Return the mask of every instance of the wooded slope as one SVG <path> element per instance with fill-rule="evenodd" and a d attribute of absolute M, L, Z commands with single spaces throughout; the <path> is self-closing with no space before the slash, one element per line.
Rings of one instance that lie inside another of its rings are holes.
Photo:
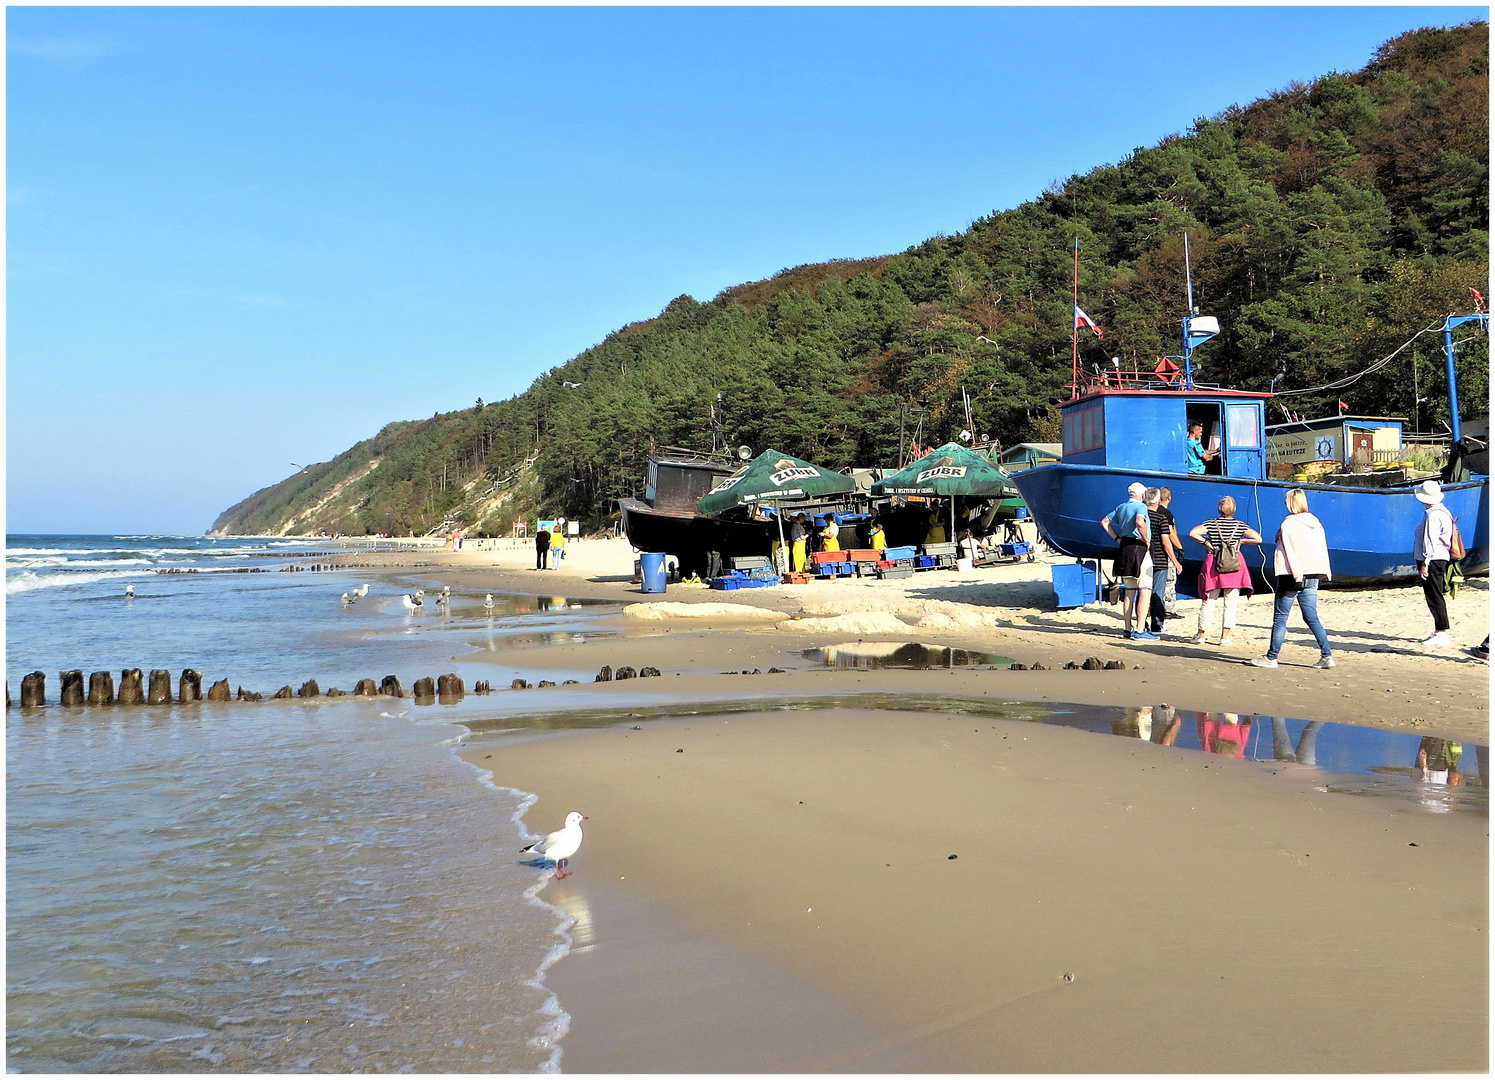
<path fill-rule="evenodd" d="M 1251 389 L 1310 387 L 1362 369 L 1447 312 L 1470 310 L 1469 288 L 1488 291 L 1488 37 L 1486 23 L 1454 28 L 1414 30 L 1385 44 L 1365 69 L 1290 87 L 1064 182 L 1017 207 L 981 218 L 958 236 L 937 236 L 896 255 L 795 267 L 764 281 L 731 287 L 706 304 L 681 295 L 657 317 L 619 330 L 509 400 L 388 427 L 333 460 L 257 493 L 219 516 L 216 532 L 423 532 L 449 519 L 492 532 L 540 510 L 598 524 L 616 513 L 616 498 L 641 493 L 650 440 L 660 445 L 773 447 L 832 466 L 895 464 L 900 406 L 924 399 L 924 443 L 944 441 L 962 428 L 961 387 L 973 395 L 977 428 L 1004 441 L 1058 441 L 1057 409 L 1069 383 L 1072 249 L 1079 237 L 1081 305 L 1106 331 L 1081 346 L 1084 363 L 1146 363 L 1176 352 L 1184 299 L 1183 233 L 1189 232 L 1198 309 L 1221 318 L 1222 335 L 1199 351 L 1201 379 Z M 1354 411 L 1413 416 L 1411 356 L 1346 389 L 1293 405 L 1314 414 L 1343 398 Z M 1426 428 L 1447 417 L 1437 342 L 1429 335 L 1415 348 Z M 1460 356 L 1466 414 L 1481 411 L 1488 394 L 1488 343 L 1475 341 Z"/>

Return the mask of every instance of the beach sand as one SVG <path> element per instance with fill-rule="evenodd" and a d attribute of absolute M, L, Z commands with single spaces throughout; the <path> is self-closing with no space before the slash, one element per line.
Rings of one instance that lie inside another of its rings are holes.
<path fill-rule="evenodd" d="M 616 600 L 634 606 L 611 620 L 615 636 L 507 650 L 501 662 L 539 677 L 607 666 L 658 666 L 664 678 L 565 687 L 566 708 L 590 708 L 607 727 L 521 736 L 476 733 L 464 753 L 501 783 L 540 795 L 525 821 L 532 833 L 553 830 L 571 808 L 591 817 L 571 876 L 543 894 L 576 916 L 575 950 L 546 976 L 573 1020 L 562 1058 L 565 1071 L 1484 1071 L 1488 1060 L 1488 816 L 1421 812 L 1409 802 L 1332 794 L 1320 769 L 1248 762 L 1017 720 L 868 708 L 864 694 L 1173 707 L 1345 722 L 1488 744 L 1488 668 L 1455 652 L 1419 649 L 1428 616 L 1415 586 L 1326 592 L 1320 606 L 1341 666 L 1310 670 L 1317 653 L 1299 625 L 1274 672 L 1243 664 L 1265 649 L 1270 600 L 1244 604 L 1234 647 L 1122 642 L 1117 606 L 1054 611 L 1045 562 L 884 582 L 821 583 L 729 594 L 672 586 L 666 596 L 645 596 L 630 582 L 633 554 L 624 541 L 574 541 L 562 570 L 534 572 L 532 549 L 373 557 L 471 596 L 498 590 Z M 1090 656 L 1126 662 L 1126 671 L 835 670 L 801 656 L 802 650 L 859 641 L 947 644 L 1055 667 Z M 651 720 L 646 704 L 732 702 L 737 709 L 834 699 L 842 707 Z M 1473 645 L 1488 632 L 1487 583 L 1476 580 L 1453 606 L 1455 640 Z M 501 691 L 489 700 L 505 712 L 555 709 L 559 690 Z"/>
<path fill-rule="evenodd" d="M 531 830 L 551 829 L 570 808 L 588 813 L 587 839 L 568 879 L 548 887 L 546 897 L 582 915 L 577 948 L 547 979 L 573 1017 L 562 1066 L 567 1071 L 1481 1071 L 1487 1066 L 1487 818 L 1472 813 L 1424 814 L 1396 802 L 1325 793 L 1317 769 L 1275 767 L 1019 721 L 883 711 L 841 710 L 655 720 L 520 741 L 477 735 L 466 756 L 498 777 L 541 796 L 527 818 Z"/>
<path fill-rule="evenodd" d="M 630 581 L 634 554 L 625 539 L 572 541 L 561 570 L 535 572 L 530 545 L 501 550 L 346 556 L 350 562 L 401 569 L 472 595 L 499 590 L 611 600 L 632 605 L 730 605 L 754 617 L 775 610 L 785 618 L 624 619 L 627 642 L 605 640 L 530 650 L 523 659 L 537 671 L 653 665 L 665 673 L 808 665 L 797 657 L 802 649 L 851 641 L 918 641 L 995 653 L 1025 664 L 1053 667 L 1094 657 L 1127 662 L 1128 672 L 988 673 L 979 690 L 1083 702 L 1157 704 L 1337 721 L 1488 743 L 1489 668 L 1455 649 L 1427 650 L 1416 643 L 1431 630 L 1431 619 L 1416 584 L 1323 591 L 1319 605 L 1339 667 L 1316 670 L 1317 646 L 1295 612 L 1278 670 L 1255 669 L 1246 661 L 1265 652 L 1272 618 L 1270 595 L 1242 602 L 1234 641 L 1227 647 L 1193 644 L 1200 602 L 1180 600 L 1182 619 L 1166 624 L 1171 635 L 1154 644 L 1122 641 L 1119 605 L 1100 604 L 1055 611 L 1049 579 L 1052 559 L 958 572 L 928 572 L 900 581 L 854 580 L 725 593 L 673 584 L 664 596 L 644 594 Z M 1488 578 L 1475 578 L 1449 607 L 1455 643 L 1475 645 L 1489 633 Z"/>

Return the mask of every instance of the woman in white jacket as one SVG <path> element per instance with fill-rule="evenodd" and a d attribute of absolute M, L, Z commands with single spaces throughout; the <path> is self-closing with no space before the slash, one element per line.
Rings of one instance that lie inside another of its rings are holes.
<path fill-rule="evenodd" d="M 1252 665 L 1274 669 L 1286 635 L 1287 620 L 1296 602 L 1305 622 L 1314 635 L 1321 652 L 1320 659 L 1312 666 L 1331 669 L 1336 666 L 1327 634 L 1317 614 L 1317 593 L 1319 582 L 1331 578 L 1326 536 L 1321 522 L 1309 512 L 1306 494 L 1301 488 L 1292 488 L 1285 495 L 1288 512 L 1275 538 L 1274 568 L 1276 581 L 1273 623 L 1268 651 L 1265 656 L 1251 660 Z"/>

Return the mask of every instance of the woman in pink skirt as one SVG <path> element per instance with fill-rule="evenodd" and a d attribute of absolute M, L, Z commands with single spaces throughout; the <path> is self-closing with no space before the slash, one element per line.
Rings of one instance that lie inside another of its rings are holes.
<path fill-rule="evenodd" d="M 1259 545 L 1262 539 L 1259 533 L 1235 518 L 1236 502 L 1228 495 L 1218 502 L 1219 517 L 1202 523 L 1189 531 L 1190 538 L 1204 545 L 1206 554 L 1199 580 L 1199 595 L 1203 601 L 1200 611 L 1196 643 L 1207 643 L 1207 631 L 1212 623 L 1215 602 L 1223 596 L 1224 606 L 1220 646 L 1229 644 L 1236 619 L 1238 598 L 1243 593 L 1249 597 L 1252 592 L 1251 577 L 1242 554 L 1239 569 L 1231 572 L 1221 572 L 1217 567 L 1217 560 L 1227 545 L 1238 551 L 1245 544 Z"/>

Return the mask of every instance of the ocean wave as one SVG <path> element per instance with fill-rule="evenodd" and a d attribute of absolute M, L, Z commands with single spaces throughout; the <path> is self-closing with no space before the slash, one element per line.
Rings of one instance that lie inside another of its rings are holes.
<path fill-rule="evenodd" d="M 35 591 L 51 587 L 83 585 L 103 580 L 119 578 L 141 578 L 141 572 L 125 570 L 95 571 L 78 571 L 50 574 L 39 574 L 30 570 L 24 570 L 17 574 L 6 573 L 5 590 L 6 595 Z"/>
<path fill-rule="evenodd" d="M 134 566 L 155 566 L 154 560 L 147 558 L 96 559 L 75 559 L 64 557 L 37 556 L 31 557 L 7 558 L 7 571 L 73 566 L 81 570 Z"/>

